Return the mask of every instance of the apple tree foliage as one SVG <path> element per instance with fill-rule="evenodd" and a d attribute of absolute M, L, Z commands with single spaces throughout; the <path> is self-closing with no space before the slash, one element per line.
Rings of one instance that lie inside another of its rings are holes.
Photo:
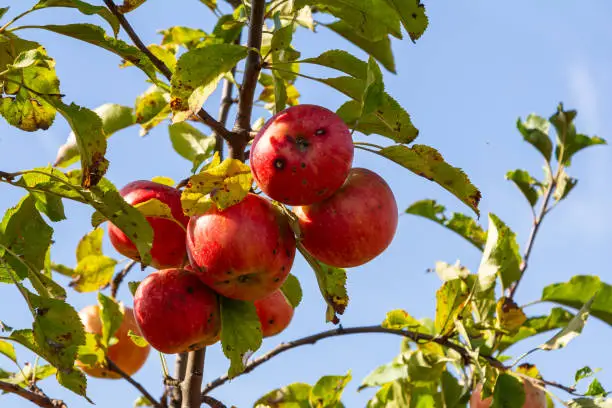
<path fill-rule="evenodd" d="M 361 388 L 374 387 L 378 390 L 367 407 L 465 407 L 475 383 L 483 384 L 482 397 L 492 396 L 494 407 L 521 408 L 525 397 L 521 382 L 528 378 L 546 392 L 550 407 L 557 387 L 572 394 L 572 399 L 560 402 L 569 407 L 610 407 L 612 401 L 589 367 L 580 368 L 568 385 L 552 384 L 532 365 L 521 363 L 530 352 L 559 350 L 580 334 L 589 315 L 612 325 L 612 286 L 591 275 L 574 276 L 570 281 L 551 284 L 542 289 L 541 301 L 553 305 L 546 315 L 530 315 L 512 300 L 527 266 L 536 234 L 546 215 L 572 192 L 578 181 L 567 173 L 574 155 L 586 147 L 606 143 L 602 138 L 581 134 L 573 124 L 577 113 L 560 104 L 549 118 L 532 114 L 516 122 L 519 134 L 543 156 L 544 172 L 539 178 L 520 168 L 506 173 L 532 209 L 534 230 L 522 253 L 515 232 L 494 213 L 487 214 L 486 229 L 478 222 L 481 193 L 460 168 L 450 165 L 434 147 L 415 143 L 419 132 L 410 115 L 384 86 L 382 70 L 396 74 L 391 38 L 418 41 L 428 27 L 427 7 L 418 0 L 228 0 L 228 4 L 210 0 L 199 0 L 219 18 L 214 27 L 169 27 L 161 31 L 160 43 L 144 45 L 129 24 L 129 13 L 147 0 L 104 1 L 104 6 L 77 0 L 22 1 L 15 9 L 0 8 L 0 113 L 7 123 L 26 132 L 48 129 L 59 116 L 73 129 L 52 166 L 29 169 L 0 169 L 0 180 L 6 188 L 22 189 L 25 196 L 3 215 L 0 225 L 0 281 L 19 290 L 32 314 L 32 326 L 14 328 L 0 321 L 0 353 L 18 369 L 0 369 L 0 390 L 20 395 L 40 406 L 64 406 L 44 394 L 37 382 L 51 376 L 66 388 L 88 400 L 86 375 L 74 365 L 77 358 L 88 364 L 106 364 L 105 355 L 122 315 L 114 297 L 102 294 L 128 272 L 116 260 L 102 253 L 103 230 L 101 224 L 110 219 L 136 244 L 143 267 L 149 264 L 153 233 L 144 216 L 173 218 L 168 208 L 155 200 L 133 207 L 127 204 L 107 177 L 107 139 L 121 129 L 138 127 L 141 136 L 158 126 L 166 126 L 175 152 L 193 165 L 187 180 L 178 183 L 162 176 L 153 180 L 183 188 L 182 205 L 187 216 L 201 214 L 214 205 L 222 209 L 240 202 L 254 186 L 249 167 L 244 161 L 244 151 L 266 118 L 251 118 L 253 103 L 260 103 L 272 114 L 299 103 L 299 87 L 311 80 L 329 86 L 347 98 L 336 112 L 353 131 L 354 144 L 444 188 L 466 205 L 472 214 L 447 213 L 443 205 L 433 200 L 416 201 L 404 212 L 428 219 L 464 238 L 482 252 L 482 261 L 471 270 L 461 264 L 435 263 L 435 270 L 441 281 L 432 317 L 416 317 L 403 310 L 392 310 L 372 327 L 336 328 L 280 346 L 268 354 L 252 357 L 262 344 L 261 331 L 252 303 L 221 298 L 222 348 L 228 359 L 228 374 L 205 386 L 201 400 L 214 406 L 208 394 L 229 379 L 245 373 L 284 351 L 324 338 L 379 331 L 403 337 L 397 357 L 361 380 Z M 41 44 L 20 37 L 28 30 L 43 30 L 72 38 L 115 54 L 122 67 L 142 70 L 146 84 L 132 107 L 109 103 L 92 109 L 64 97 L 53 59 Z M 267 393 L 253 404 L 257 407 L 342 407 L 342 392 L 352 377 L 350 373 L 323 376 L 315 384 L 295 383 Z M 53 224 L 66 219 L 63 201 L 74 200 L 92 208 L 91 231 L 77 244 L 75 264 L 68 266 L 52 262 Z M 321 318 L 334 325 L 349 305 L 345 270 L 322 264 L 301 247 L 300 251 L 312 267 L 328 312 Z M 311 30 L 325 36 L 324 27 L 365 52 L 367 61 L 338 48 L 317 55 L 303 55 L 291 41 L 296 30 Z M 85 333 L 65 286 L 79 292 L 98 292 L 103 327 L 102 336 Z M 100 24 L 20 25 L 25 16 L 50 8 L 71 8 L 100 18 Z M 223 114 L 217 120 L 201 108 L 204 102 L 222 84 L 230 91 L 221 102 Z M 520 356 L 508 355 L 508 348 L 540 333 L 550 333 L 550 340 Z M 300 305 L 300 283 L 292 274 L 282 289 L 293 306 Z M 36 366 L 21 365 L 13 344 L 20 344 L 41 360 Z M 234 128 L 227 127 L 227 107 L 233 103 L 240 105 Z M 329 76 L 315 77 L 301 73 L 302 65 L 315 65 Z M 165 407 L 168 401 L 153 401 L 145 395 L 135 405 Z M 369 143 L 368 134 L 385 137 L 385 146 Z M 226 141 L 230 157 L 224 160 L 222 142 Z M 166 376 L 165 387 L 180 386 Z M 591 377 L 589 386 L 576 386 L 581 380 Z M 238 99 L 230 93 L 232 84 L 239 89 Z M 134 343 L 143 344 L 144 340 L 131 332 Z M 316 21 L 320 14 L 327 14 L 326 23 Z M 129 282 L 133 294 L 138 282 Z M 291 220 L 298 238 L 300 228 Z M 123 31 L 130 41 L 118 38 Z"/>

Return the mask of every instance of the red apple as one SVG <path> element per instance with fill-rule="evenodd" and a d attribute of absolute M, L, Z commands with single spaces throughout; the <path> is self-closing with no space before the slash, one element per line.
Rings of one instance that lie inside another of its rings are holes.
<path fill-rule="evenodd" d="M 108 348 L 108 357 L 123 371 L 129 375 L 135 374 L 145 363 L 150 351 L 150 346 L 139 347 L 130 339 L 128 334 L 130 330 L 137 334 L 141 334 L 135 320 L 132 308 L 124 307 L 124 317 L 121 325 L 114 335 L 119 341 Z M 79 314 L 84 326 L 86 332 L 102 335 L 102 326 L 100 318 L 99 305 L 91 305 L 82 309 Z M 118 374 L 102 367 L 88 367 L 79 361 L 76 363 L 84 372 L 93 377 L 113 379 L 123 378 Z"/>
<path fill-rule="evenodd" d="M 385 181 L 377 174 L 364 168 L 353 168 L 344 184 L 334 195 L 324 201 L 307 206 L 294 208 L 298 217 L 303 239 L 302 244 L 315 258 L 329 265 L 337 267 L 354 267 L 367 263 L 383 252 L 393 240 L 398 224 L 398 208 L 392 191 Z"/>
<path fill-rule="evenodd" d="M 534 386 L 529 380 L 523 381 L 525 393 L 525 403 L 523 404 L 523 408 L 546 408 L 547 404 L 545 392 L 542 390 Z M 470 408 L 489 408 L 492 403 L 492 397 L 489 397 L 483 400 L 481 398 L 482 384 L 478 384 L 474 389 L 470 401 Z"/>
<path fill-rule="evenodd" d="M 174 221 L 156 217 L 146 217 L 153 229 L 154 237 L 151 253 L 152 259 L 151 266 L 158 269 L 181 267 L 186 263 L 185 230 Z M 186 227 L 188 222 L 188 217 L 184 215 L 181 204 L 181 192 L 175 188 L 155 182 L 144 180 L 139 180 L 128 184 L 120 190 L 120 194 L 129 204 L 134 205 L 153 199 L 157 199 L 169 206 L 174 218 Z M 133 242 L 117 227 L 109 222 L 108 230 L 110 241 L 117 251 L 128 258 L 136 260 L 140 259 L 138 251 Z"/>
<path fill-rule="evenodd" d="M 229 298 L 253 301 L 264 297 L 281 287 L 290 271 L 295 256 L 296 246 L 295 238 L 287 220 L 275 206 L 268 200 L 251 193 L 242 201 L 222 211 L 215 207 L 203 215 L 192 217 L 189 222 L 187 230 L 187 248 L 191 266 L 205 284 L 217 292 Z"/>
<path fill-rule="evenodd" d="M 218 295 L 205 285 L 201 281 L 195 274 L 183 269 L 168 269 L 153 272 L 141 282 L 134 296 L 134 305 L 135 317 L 143 337 L 158 351 L 169 354 L 179 353 L 198 349 L 216 343 L 220 330 L 220 313 Z"/>
<path fill-rule="evenodd" d="M 254 179 L 261 190 L 274 200 L 291 205 L 308 205 L 322 200 L 332 195 L 344 182 L 352 165 L 354 149 L 350 131 L 342 119 L 333 112 L 320 106 L 303 104 L 291 107 L 273 116 L 258 133 L 253 142 L 250 152 L 250 163 Z"/>
<path fill-rule="evenodd" d="M 254 302 L 259 319 L 261 323 L 263 336 L 268 337 L 278 334 L 287 328 L 291 321 L 294 313 L 294 309 L 285 296 L 281 289 L 275 291 L 271 294 L 264 298 Z"/>

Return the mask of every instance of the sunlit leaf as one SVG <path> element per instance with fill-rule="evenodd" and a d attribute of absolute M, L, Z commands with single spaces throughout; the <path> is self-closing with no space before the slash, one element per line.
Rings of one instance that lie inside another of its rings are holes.
<path fill-rule="evenodd" d="M 572 340 L 579 335 L 582 331 L 589 315 L 591 305 L 595 299 L 594 295 L 590 300 L 586 302 L 578 312 L 578 314 L 573 317 L 566 326 L 553 337 L 545 343 L 540 346 L 541 349 L 546 350 L 553 350 L 563 348 Z"/>
<path fill-rule="evenodd" d="M 293 274 L 289 274 L 280 289 L 294 309 L 301 303 L 302 299 L 302 289 L 299 280 Z"/>
<path fill-rule="evenodd" d="M 499 274 L 503 287 L 508 288 L 519 279 L 521 274 L 520 265 L 522 261 L 519 251 L 515 233 L 508 227 L 496 216 L 496 215 L 489 213 L 489 226 L 487 234 L 487 240 L 479 268 L 478 273 L 481 288 L 486 289 L 490 288 Z"/>
<path fill-rule="evenodd" d="M 294 383 L 284 387 L 271 391 L 256 401 L 254 405 L 255 408 L 311 408 L 309 401 L 310 392 L 312 387 L 308 384 L 302 383 Z"/>
<path fill-rule="evenodd" d="M 230 367 L 227 375 L 231 378 L 241 373 L 244 369 L 244 358 L 246 353 L 256 351 L 261 347 L 262 337 L 262 332 L 261 325 L 254 306 L 252 302 L 249 302 L 220 297 L 221 303 L 221 320 L 222 324 L 221 337 L 222 348 L 225 355 L 230 361 Z"/>
<path fill-rule="evenodd" d="M 541 190 L 542 184 L 530 175 L 527 171 L 518 169 L 506 173 L 506 179 L 512 181 L 519 189 L 521 191 L 532 207 L 537 203 Z"/>
<path fill-rule="evenodd" d="M 335 407 L 340 401 L 343 392 L 347 384 L 351 381 L 352 377 L 350 371 L 345 376 L 338 376 L 330 375 L 321 377 L 311 389 L 309 398 L 311 406 L 316 407 Z"/>
<path fill-rule="evenodd" d="M 75 8 L 85 15 L 90 15 L 97 14 L 109 23 L 113 30 L 115 37 L 119 32 L 120 28 L 120 24 L 118 20 L 109 9 L 103 6 L 97 6 L 78 0 L 40 0 L 34 7 L 34 9 L 39 9 L 51 7 L 62 7 Z"/>

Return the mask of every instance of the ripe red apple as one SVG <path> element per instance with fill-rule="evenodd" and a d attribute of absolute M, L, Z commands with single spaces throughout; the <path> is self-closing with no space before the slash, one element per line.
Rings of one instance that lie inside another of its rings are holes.
<path fill-rule="evenodd" d="M 128 334 L 130 330 L 136 334 L 140 334 L 132 308 L 124 307 L 124 317 L 121 325 L 114 335 L 119 341 L 108 348 L 108 357 L 123 371 L 129 375 L 135 374 L 145 363 L 150 351 L 150 346 L 139 347 L 130 339 Z M 79 315 L 84 325 L 85 331 L 101 335 L 102 333 L 102 326 L 100 318 L 99 305 L 91 305 L 82 309 L 79 313 Z M 84 372 L 93 377 L 115 379 L 123 378 L 120 375 L 107 369 L 100 367 L 89 368 L 79 361 L 76 363 Z"/>
<path fill-rule="evenodd" d="M 378 174 L 363 168 L 353 168 L 346 181 L 336 193 L 324 201 L 307 206 L 297 207 L 293 209 L 298 217 L 303 239 L 302 244 L 315 258 L 329 265 L 337 267 L 354 267 L 367 263 L 383 252 L 393 240 L 398 224 L 398 208 L 392 191 L 385 181 Z"/>
<path fill-rule="evenodd" d="M 205 285 L 201 281 L 194 273 L 183 269 L 167 269 L 154 272 L 145 278 L 138 287 L 134 296 L 134 307 L 135 317 L 144 338 L 158 351 L 169 354 L 179 353 L 198 349 L 215 343 L 219 338 L 221 323 L 218 295 Z"/>
<path fill-rule="evenodd" d="M 251 193 L 243 201 L 222 211 L 215 207 L 203 215 L 192 217 L 189 222 L 187 230 L 187 244 L 188 254 L 192 268 L 204 283 L 217 292 L 229 298 L 253 301 L 264 297 L 281 287 L 290 271 L 295 255 L 296 247 L 295 238 L 287 220 L 275 206 L 268 200 Z"/>
<path fill-rule="evenodd" d="M 525 393 L 525 402 L 522 408 L 546 408 L 547 404 L 545 392 L 542 390 L 536 387 L 529 381 L 525 380 L 523 382 Z M 474 389 L 470 401 L 470 408 L 489 408 L 492 403 L 492 397 L 489 397 L 483 400 L 481 398 L 482 384 L 478 384 Z"/>
<path fill-rule="evenodd" d="M 151 266 L 158 269 L 181 267 L 186 263 L 185 230 L 179 225 L 171 220 L 155 217 L 146 217 L 153 230 L 154 236 L 151 254 L 152 259 Z M 139 180 L 128 184 L 120 190 L 120 194 L 129 204 L 134 205 L 153 199 L 157 199 L 169 206 L 174 218 L 186 227 L 188 222 L 188 217 L 184 215 L 181 204 L 181 192 L 173 187 L 146 180 Z M 117 251 L 128 258 L 136 260 L 140 259 L 138 251 L 133 242 L 117 227 L 109 222 L 108 230 L 110 241 Z"/>
<path fill-rule="evenodd" d="M 354 149 L 350 131 L 342 119 L 333 112 L 320 106 L 303 104 L 291 107 L 273 116 L 258 133 L 253 142 L 250 152 L 250 163 L 254 179 L 263 192 L 276 201 L 291 205 L 308 205 L 322 200 L 332 195 L 344 182 L 352 165 Z"/>
<path fill-rule="evenodd" d="M 254 303 L 258 317 L 261 323 L 263 336 L 268 337 L 278 334 L 287 328 L 291 321 L 294 313 L 294 309 L 285 296 L 282 290 L 278 289 L 263 299 L 257 300 Z"/>

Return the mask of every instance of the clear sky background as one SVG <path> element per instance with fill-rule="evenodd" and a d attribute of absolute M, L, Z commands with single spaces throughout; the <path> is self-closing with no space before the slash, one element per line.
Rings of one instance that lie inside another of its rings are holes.
<path fill-rule="evenodd" d="M 398 75 L 385 72 L 386 89 L 408 110 L 421 133 L 417 141 L 437 148 L 451 164 L 463 168 L 482 192 L 481 219 L 486 225 L 487 213 L 492 211 L 516 231 L 523 247 L 532 224 L 528 205 L 515 187 L 503 178 L 507 170 L 524 167 L 539 177 L 542 157 L 522 139 L 515 127 L 516 118 L 534 112 L 549 117 L 560 101 L 578 110 L 577 130 L 612 140 L 612 27 L 609 23 L 612 7 L 609 1 L 578 2 L 566 0 L 552 2 L 475 0 L 458 2 L 425 1 L 431 25 L 416 45 L 407 40 L 393 42 Z M 538 299 L 545 285 L 565 281 L 575 274 L 593 274 L 612 282 L 608 257 L 612 248 L 612 186 L 612 148 L 594 147 L 578 155 L 569 172 L 581 181 L 568 199 L 548 217 L 538 237 L 528 271 L 517 295 L 519 305 Z M 438 259 L 451 263 L 458 259 L 473 271 L 477 270 L 481 254 L 463 239 L 425 219 L 403 214 L 394 242 L 385 253 L 367 265 L 349 271 L 348 286 L 351 302 L 342 320 L 344 326 L 380 324 L 388 310 L 403 308 L 417 318 L 435 315 L 434 293 L 441 283 L 435 274 L 425 273 Z M 400 338 L 375 334 L 329 339 L 285 353 L 246 375 L 214 391 L 213 395 L 226 403 L 246 408 L 265 392 L 295 381 L 313 383 L 324 374 L 354 374 L 343 399 L 347 407 L 363 407 L 374 391 L 355 391 L 362 378 L 377 366 L 391 360 L 399 350 Z M 149 86 L 136 68 L 118 69 L 119 58 L 93 46 L 47 32 L 28 30 L 19 34 L 43 43 L 56 62 L 66 103 L 72 101 L 92 109 L 108 101 L 128 105 Z M 181 179 L 189 173 L 191 164 L 173 152 L 165 124 L 141 139 L 133 126 L 109 138 L 109 179 L 119 187 L 135 179 L 148 179 L 160 175 Z M 612 387 L 612 355 L 609 350 L 612 328 L 591 318 L 583 334 L 562 351 L 537 353 L 529 357 L 547 379 L 572 384 L 574 372 L 585 365 L 604 368 L 598 377 L 605 386 Z M 49 164 L 70 131 L 60 116 L 48 132 L 24 133 L 0 121 L 0 169 L 10 172 Z M 177 24 L 211 30 L 215 20 L 211 12 L 196 0 L 150 1 L 128 16 L 146 43 L 159 42 L 157 31 Z M 368 152 L 356 151 L 354 165 L 371 168 L 383 176 L 394 189 L 400 212 L 419 199 L 432 198 L 451 209 L 467 213 L 469 209 L 442 188 Z M 292 325 L 282 334 L 264 341 L 262 352 L 286 341 L 331 328 L 324 320 L 324 307 L 312 272 L 301 258 L 297 258 L 292 271 L 302 282 L 305 300 L 297 310 Z M 90 230 L 90 207 L 65 202 L 69 219 L 56 224 L 52 260 L 74 266 L 76 242 Z M 128 407 L 139 394 L 125 381 L 89 379 L 88 393 L 98 407 Z M 364 59 L 364 54 L 330 31 L 322 27 L 316 35 L 299 29 L 295 46 L 305 57 L 316 56 L 330 47 L 345 49 Z M 17 328 L 29 327 L 32 319 L 14 285 L 0 285 L 0 319 Z M 298 82 L 302 103 L 316 103 L 335 110 L 347 97 L 301 78 Z M 22 21 L 29 24 L 99 22 L 66 9 L 40 11 Z M 152 352 L 146 365 L 135 377 L 157 396 L 161 395 L 161 368 L 156 353 Z M 226 372 L 228 364 L 218 344 L 207 350 L 205 383 Z M 86 401 L 59 387 L 53 377 L 40 384 L 49 395 L 66 400 L 70 407 L 86 407 Z M 25 192 L 7 185 L 0 185 L 0 211 L 17 203 Z M 78 309 L 95 302 L 95 294 L 80 294 L 70 291 L 68 301 Z M 0 397 L 0 407 L 27 408 L 29 404 L 11 395 Z M 547 339 L 544 335 L 509 350 L 516 356 Z M 33 1 L 9 0 L 10 16 L 29 8 Z M 218 92 L 206 103 L 210 113 L 217 113 Z M 547 311 L 552 304 L 528 307 L 528 315 Z M 131 296 L 125 284 L 119 298 L 131 305 Z M 142 280 L 148 272 L 134 271 L 129 280 Z M 20 362 L 32 361 L 32 356 L 19 348 Z M 9 359 L 0 359 L 0 367 L 12 369 Z M 116 256 L 107 240 L 106 253 Z M 321 70 L 309 68 L 310 73 L 325 75 Z"/>

